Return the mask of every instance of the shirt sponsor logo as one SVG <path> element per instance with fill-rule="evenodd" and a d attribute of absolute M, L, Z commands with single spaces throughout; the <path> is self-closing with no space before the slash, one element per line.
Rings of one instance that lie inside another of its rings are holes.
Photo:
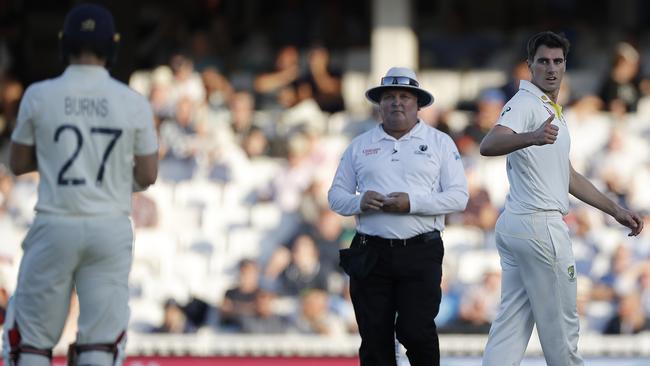
<path fill-rule="evenodd" d="M 502 117 L 508 112 L 512 109 L 511 108 L 510 106 L 507 106 L 503 111 L 501 114 L 501 118 Z"/>
<path fill-rule="evenodd" d="M 370 149 L 363 149 L 362 151 L 365 156 L 374 155 L 378 154 L 378 152 L 382 149 L 380 148 L 372 148 Z"/>

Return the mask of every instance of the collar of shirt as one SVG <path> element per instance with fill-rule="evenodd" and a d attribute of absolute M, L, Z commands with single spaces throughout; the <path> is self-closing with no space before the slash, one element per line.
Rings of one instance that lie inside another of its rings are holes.
<path fill-rule="evenodd" d="M 563 120 L 562 113 L 562 106 L 552 101 L 544 92 L 531 82 L 526 80 L 521 80 L 519 85 L 520 89 L 529 92 L 534 95 L 538 98 L 545 104 L 547 104 L 551 106 L 555 112 L 556 117 Z"/>
<path fill-rule="evenodd" d="M 418 121 L 412 129 L 398 140 L 402 141 L 408 140 L 414 137 L 424 139 L 426 132 L 422 122 L 419 118 Z M 373 133 L 372 138 L 372 143 L 375 143 L 379 141 L 384 139 L 394 141 L 399 141 L 390 135 L 383 129 L 382 124 L 378 124 Z"/>
<path fill-rule="evenodd" d="M 96 65 L 91 65 L 73 64 L 66 67 L 64 74 L 65 76 L 86 78 L 91 77 L 104 78 L 109 76 L 108 70 L 105 67 Z"/>

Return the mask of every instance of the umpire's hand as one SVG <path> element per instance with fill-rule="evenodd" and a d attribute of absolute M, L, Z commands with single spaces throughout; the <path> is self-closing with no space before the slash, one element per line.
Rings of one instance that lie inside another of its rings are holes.
<path fill-rule="evenodd" d="M 393 192 L 388 194 L 386 200 L 384 201 L 382 211 L 386 212 L 399 213 L 410 213 L 410 202 L 408 194 L 403 192 Z"/>
<path fill-rule="evenodd" d="M 360 207 L 362 212 L 373 211 L 380 211 L 384 205 L 386 198 L 383 194 L 373 191 L 369 190 L 364 193 L 361 200 Z"/>

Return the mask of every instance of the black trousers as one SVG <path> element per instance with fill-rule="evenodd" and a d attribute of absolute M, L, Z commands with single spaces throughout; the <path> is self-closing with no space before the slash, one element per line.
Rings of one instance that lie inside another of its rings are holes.
<path fill-rule="evenodd" d="M 404 243 L 400 241 L 389 241 L 357 234 L 353 240 L 351 247 L 356 248 L 360 247 L 372 252 L 376 258 L 368 274 L 362 278 L 352 276 L 350 280 L 350 293 L 362 341 L 359 352 L 361 366 L 396 366 L 395 337 L 405 348 L 411 366 L 439 366 L 440 360 L 438 335 L 434 319 L 438 312 L 441 299 L 441 266 L 444 253 L 443 243 L 438 232 L 422 234 L 417 239 Z"/>

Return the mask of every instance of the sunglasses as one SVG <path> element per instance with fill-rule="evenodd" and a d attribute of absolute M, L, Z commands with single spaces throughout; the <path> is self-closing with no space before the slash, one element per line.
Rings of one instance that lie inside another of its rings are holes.
<path fill-rule="evenodd" d="M 407 85 L 412 86 L 419 87 L 419 83 L 415 80 L 408 77 L 402 76 L 388 76 L 386 77 L 382 77 L 381 80 L 381 84 L 382 86 L 389 85 Z"/>

